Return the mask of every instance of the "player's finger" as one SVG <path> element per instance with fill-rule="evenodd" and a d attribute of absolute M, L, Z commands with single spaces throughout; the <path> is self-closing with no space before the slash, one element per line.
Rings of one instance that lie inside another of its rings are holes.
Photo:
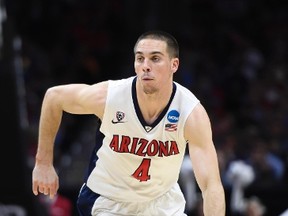
<path fill-rule="evenodd" d="M 50 190 L 49 191 L 49 187 L 44 187 L 43 191 L 44 195 L 48 195 Z"/>
<path fill-rule="evenodd" d="M 39 185 L 38 190 L 40 193 L 44 193 L 44 186 Z"/>
<path fill-rule="evenodd" d="M 54 186 L 50 188 L 50 198 L 52 199 L 56 194 L 58 190 L 59 186 L 59 184 L 57 180 L 54 185 L 52 185 Z"/>
<path fill-rule="evenodd" d="M 32 190 L 34 194 L 34 195 L 38 195 L 38 184 L 34 182 L 32 184 Z"/>
<path fill-rule="evenodd" d="M 51 188 L 50 191 L 50 196 L 49 194 L 50 199 L 53 199 L 56 194 L 56 192 L 54 188 Z"/>
<path fill-rule="evenodd" d="M 55 186 L 56 190 L 55 188 L 56 192 L 57 192 L 59 188 L 59 181 L 57 179 L 56 184 L 56 188 Z"/>

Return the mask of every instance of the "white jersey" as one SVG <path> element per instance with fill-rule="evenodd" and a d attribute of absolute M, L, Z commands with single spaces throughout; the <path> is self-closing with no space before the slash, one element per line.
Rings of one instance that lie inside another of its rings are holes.
<path fill-rule="evenodd" d="M 181 166 L 185 152 L 187 142 L 184 138 L 184 126 L 187 118 L 199 101 L 188 89 L 175 82 L 172 95 L 168 105 L 152 125 L 146 124 L 139 107 L 136 94 L 136 77 L 129 78 L 115 81 L 109 81 L 106 104 L 100 130 L 105 135 L 103 141 L 101 148 L 97 152 L 98 159 L 95 167 L 88 178 L 87 185 L 92 191 L 110 199 L 122 202 L 140 202 L 149 201 L 161 196 L 172 188 L 177 183 Z"/>

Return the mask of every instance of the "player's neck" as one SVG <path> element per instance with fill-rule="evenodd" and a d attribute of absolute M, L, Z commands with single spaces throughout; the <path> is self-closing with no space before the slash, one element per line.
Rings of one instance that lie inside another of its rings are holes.
<path fill-rule="evenodd" d="M 147 94 L 143 92 L 137 93 L 137 97 L 139 106 L 142 113 L 142 115 L 147 123 L 152 124 L 158 117 L 167 105 L 169 102 L 172 92 L 172 86 L 170 91 L 162 91 L 156 92 L 152 94 Z"/>

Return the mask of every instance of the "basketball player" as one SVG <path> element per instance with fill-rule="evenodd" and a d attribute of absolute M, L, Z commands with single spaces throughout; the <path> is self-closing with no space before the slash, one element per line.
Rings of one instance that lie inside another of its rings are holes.
<path fill-rule="evenodd" d="M 134 64 L 136 75 L 125 79 L 104 81 L 93 85 L 79 84 L 71 84 L 52 87 L 46 91 L 42 106 L 39 128 L 39 141 L 33 173 L 33 191 L 35 195 L 42 193 L 52 198 L 56 193 L 59 187 L 58 176 L 53 165 L 53 144 L 60 124 L 63 111 L 74 114 L 94 114 L 101 120 L 100 135 L 103 139 L 98 145 L 99 149 L 91 160 L 94 164 L 88 177 L 80 191 L 77 204 L 80 215 L 117 215 L 174 216 L 185 215 L 185 200 L 177 182 L 187 144 L 196 179 L 202 193 L 204 216 L 225 216 L 225 196 L 219 173 L 217 156 L 213 142 L 210 121 L 205 110 L 197 98 L 190 91 L 173 80 L 173 75 L 179 67 L 179 49 L 177 41 L 168 33 L 160 31 L 149 31 L 139 37 L 134 47 L 135 59 Z"/>

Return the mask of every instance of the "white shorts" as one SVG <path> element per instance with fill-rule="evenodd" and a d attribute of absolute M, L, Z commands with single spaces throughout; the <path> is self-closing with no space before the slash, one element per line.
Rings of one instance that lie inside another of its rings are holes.
<path fill-rule="evenodd" d="M 176 184 L 172 189 L 160 197 L 150 201 L 144 202 L 118 202 L 101 196 L 97 198 L 93 206 L 92 211 L 92 216 L 152 216 L 187 216 L 184 212 L 185 208 L 185 200 L 183 195 L 178 184 Z M 122 195 L 125 196 L 125 194 Z"/>

